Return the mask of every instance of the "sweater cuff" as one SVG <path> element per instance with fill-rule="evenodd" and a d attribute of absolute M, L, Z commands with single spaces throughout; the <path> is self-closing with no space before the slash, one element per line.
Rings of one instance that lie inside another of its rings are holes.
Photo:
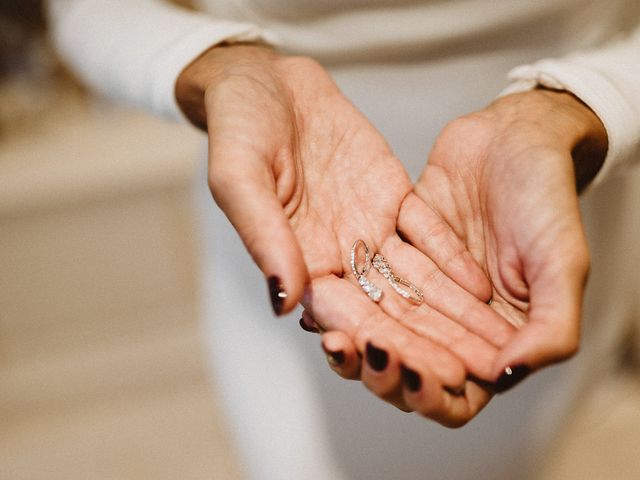
<path fill-rule="evenodd" d="M 602 122 L 608 135 L 608 151 L 602 167 L 587 189 L 590 189 L 601 183 L 621 164 L 633 154 L 638 133 L 636 127 L 638 123 L 633 110 L 615 86 L 606 76 L 594 70 L 570 61 L 552 60 L 544 60 L 531 65 L 518 66 L 509 72 L 508 77 L 512 82 L 499 96 L 528 91 L 540 86 L 570 92 L 592 109 Z"/>
<path fill-rule="evenodd" d="M 251 24 L 244 23 L 215 21 L 215 24 L 201 26 L 188 34 L 174 41 L 168 43 L 168 47 L 154 61 L 148 71 L 150 88 L 148 92 L 150 96 L 145 103 L 150 106 L 153 112 L 167 118 L 184 122 L 188 122 L 179 107 L 175 95 L 175 84 L 180 74 L 188 65 L 209 48 L 222 43 L 258 42 L 270 44 L 278 43 L 272 35 Z"/>

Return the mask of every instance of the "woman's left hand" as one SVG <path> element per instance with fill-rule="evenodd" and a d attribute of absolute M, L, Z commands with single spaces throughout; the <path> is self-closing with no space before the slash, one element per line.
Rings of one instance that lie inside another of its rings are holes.
<path fill-rule="evenodd" d="M 425 170 L 415 187 L 415 192 L 460 240 L 484 269 L 493 287 L 492 307 L 520 331 L 501 347 L 492 367 L 489 390 L 500 392 L 513 386 L 533 371 L 568 358 L 577 351 L 580 331 L 581 307 L 589 266 L 589 252 L 579 212 L 578 192 L 591 180 L 602 164 L 607 148 L 606 131 L 595 114 L 569 93 L 535 90 L 501 98 L 485 109 L 453 121 L 443 131 L 436 142 Z M 405 231 L 405 238 L 424 253 L 432 249 L 427 241 L 434 232 L 427 221 L 422 227 Z M 338 343 L 347 340 L 328 337 L 327 341 Z M 416 408 L 410 397 L 406 398 L 408 406 Z"/>

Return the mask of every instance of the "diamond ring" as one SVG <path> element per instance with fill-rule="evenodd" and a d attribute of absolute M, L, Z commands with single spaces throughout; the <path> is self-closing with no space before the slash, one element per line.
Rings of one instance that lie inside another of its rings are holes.
<path fill-rule="evenodd" d="M 373 302 L 379 302 L 382 296 L 382 289 L 366 278 L 366 276 L 371 267 L 371 256 L 367 245 L 363 240 L 357 239 L 352 246 L 350 260 L 352 272 L 363 290 Z M 357 251 L 360 244 L 364 247 L 365 255 L 365 262 L 363 268 L 358 268 L 357 258 Z"/>
<path fill-rule="evenodd" d="M 423 302 L 424 296 L 422 291 L 409 281 L 395 275 L 385 257 L 380 254 L 375 254 L 373 261 L 373 267 L 386 278 L 391 287 L 402 297 L 418 305 Z"/>

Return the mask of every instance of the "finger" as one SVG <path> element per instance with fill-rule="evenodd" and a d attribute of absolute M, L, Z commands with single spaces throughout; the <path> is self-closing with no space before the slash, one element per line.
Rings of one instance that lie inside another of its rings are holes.
<path fill-rule="evenodd" d="M 417 336 L 388 316 L 357 287 L 348 281 L 334 276 L 328 276 L 313 280 L 311 287 L 312 293 L 305 298 L 305 309 L 312 311 L 315 321 L 328 330 L 339 329 L 352 340 L 360 353 L 369 351 L 368 362 L 363 363 L 361 376 L 366 386 L 380 397 L 406 411 L 406 407 L 402 403 L 400 376 L 398 367 L 401 356 L 397 352 L 402 351 L 408 344 L 415 342 L 417 346 L 426 356 L 421 357 L 423 361 L 427 361 L 433 369 L 426 374 L 428 378 L 432 378 L 431 385 L 446 385 L 455 388 L 464 382 L 466 374 L 465 369 L 454 355 L 426 339 Z M 373 349 L 378 345 L 382 353 Z M 341 298 L 341 302 L 336 302 L 335 298 Z"/>
<path fill-rule="evenodd" d="M 509 389 L 521 381 L 530 373 L 547 365 L 559 362 L 573 356 L 577 351 L 579 343 L 582 303 L 588 271 L 588 253 L 574 255 L 574 260 L 567 262 L 562 261 L 549 265 L 533 278 L 528 279 L 530 288 L 530 306 L 528 314 L 529 321 L 508 344 L 497 358 L 494 368 L 494 377 L 496 381 L 496 391 L 501 392 Z M 582 249 L 575 247 L 578 251 L 586 252 L 586 246 Z"/>
<path fill-rule="evenodd" d="M 457 426 L 467 421 L 488 402 L 488 393 L 481 395 L 472 388 L 468 399 L 449 398 L 453 392 L 464 391 L 467 384 L 465 368 L 453 354 L 426 339 L 417 336 L 387 316 L 361 291 L 348 281 L 331 276 L 312 281 L 312 294 L 306 298 L 305 308 L 313 311 L 314 319 L 328 329 L 339 328 L 355 343 L 357 350 L 366 352 L 361 372 L 363 383 L 378 396 L 405 411 L 419 407 L 423 415 L 433 418 L 445 425 Z M 404 395 L 401 366 L 404 362 L 419 366 L 421 378 L 421 397 L 415 405 L 409 405 Z M 335 301 L 336 297 L 344 299 L 339 304 Z"/>
<path fill-rule="evenodd" d="M 300 327 L 305 331 L 311 333 L 321 333 L 321 327 L 315 322 L 310 314 L 305 310 L 303 310 L 299 323 Z"/>
<path fill-rule="evenodd" d="M 390 317 L 397 320 L 401 318 L 413 307 L 412 303 L 400 295 L 397 290 L 393 288 L 393 282 L 389 281 L 393 274 L 391 266 L 383 255 L 376 254 L 373 259 L 370 271 L 365 276 L 363 274 L 364 280 L 380 291 L 379 299 L 375 300 L 382 310 Z M 367 292 L 366 287 L 359 284 L 363 278 L 355 279 L 352 275 L 347 278 L 358 284 L 358 287 Z M 378 264 L 378 258 L 382 260 Z"/>
<path fill-rule="evenodd" d="M 421 366 L 423 376 L 429 388 L 445 388 L 456 390 L 462 387 L 466 379 L 466 371 L 460 361 L 450 352 L 428 340 L 418 336 L 391 320 L 384 320 L 359 330 L 355 342 L 365 344 L 365 361 L 362 371 L 362 380 L 370 389 L 383 398 L 391 397 L 397 393 L 401 384 L 401 370 L 400 365 L 408 362 Z"/>
<path fill-rule="evenodd" d="M 421 351 L 420 361 L 425 362 L 441 384 L 454 388 L 459 387 L 465 381 L 467 372 L 457 357 L 447 350 L 428 339 L 420 337 L 387 315 L 359 289 L 348 281 L 331 275 L 313 280 L 311 284 L 312 293 L 305 298 L 305 309 L 311 313 L 316 322 L 328 331 L 339 330 L 352 340 L 358 352 L 365 353 L 368 342 L 375 346 L 391 346 L 388 354 L 393 355 L 400 351 L 403 356 L 405 349 L 411 347 L 412 351 Z M 389 357 L 385 363 L 382 359 L 376 371 L 385 370 L 388 364 L 397 364 L 396 357 Z M 387 381 L 390 386 L 399 383 L 392 378 Z M 388 386 L 380 385 L 380 392 L 386 391 Z M 339 298 L 340 302 L 335 301 Z"/>
<path fill-rule="evenodd" d="M 467 249 L 462 241 L 449 226 L 446 221 L 416 195 L 412 193 L 406 197 L 401 206 L 398 219 L 398 228 L 403 238 L 434 261 L 438 268 L 456 283 L 482 301 L 487 302 L 491 298 L 492 292 L 491 284 L 486 275 Z"/>
<path fill-rule="evenodd" d="M 422 290 L 424 297 L 424 303 L 460 325 L 470 332 L 480 337 L 495 347 L 502 348 L 511 338 L 517 330 L 493 309 L 482 301 L 470 294 L 444 274 L 433 261 L 412 246 L 396 237 L 385 243 L 383 250 L 385 254 L 389 259 L 397 275 L 406 279 Z"/>
<path fill-rule="evenodd" d="M 365 349 L 365 360 L 362 367 L 361 376 L 361 380 L 366 387 L 380 398 L 389 403 L 406 412 L 411 411 L 407 406 L 402 396 L 402 388 L 399 364 L 399 357 L 392 343 L 387 341 L 388 340 L 382 335 L 375 340 L 375 344 L 371 341 L 367 341 Z"/>
<path fill-rule="evenodd" d="M 386 314 L 397 320 L 416 334 L 429 339 L 456 354 L 470 373 L 487 381 L 493 381 L 493 369 L 498 350 L 494 345 L 480 337 L 457 322 L 448 318 L 426 302 L 416 305 L 400 295 L 391 287 L 387 279 L 373 267 L 366 278 L 380 287 L 383 292 L 379 305 Z M 411 272 L 421 270 L 427 275 L 441 273 L 435 264 L 414 248 L 402 242 L 397 236 L 385 243 L 383 251 L 388 254 L 391 267 L 397 275 L 401 270 L 396 269 L 396 264 L 411 263 Z M 511 326 L 498 315 L 456 284 L 450 281 L 449 286 L 485 310 L 498 324 L 491 333 L 492 337 L 498 335 L 505 324 L 507 329 L 512 330 Z M 401 272 L 400 276 L 407 278 L 413 274 Z M 412 257 L 401 260 L 397 258 L 407 254 Z"/>
<path fill-rule="evenodd" d="M 474 376 L 487 381 L 493 381 L 493 370 L 499 351 L 496 347 L 424 303 L 418 307 L 408 312 L 398 321 L 419 336 L 427 338 L 451 352 L 461 361 L 467 371 Z"/>
<path fill-rule="evenodd" d="M 425 387 L 421 366 L 408 366 L 403 364 L 401 367 L 403 380 L 403 397 L 407 406 L 424 416 L 432 419 L 450 428 L 458 428 L 464 425 L 479 413 L 488 403 L 492 396 L 492 391 L 482 387 L 470 380 L 466 381 L 464 387 L 455 390 L 450 388 L 434 389 L 429 390 Z"/>
<path fill-rule="evenodd" d="M 360 356 L 355 347 L 354 343 L 344 332 L 332 331 L 323 334 L 321 344 L 327 358 L 327 362 L 332 370 L 342 377 L 346 379 L 356 380 L 360 379 L 361 363 Z"/>
<path fill-rule="evenodd" d="M 268 289 L 274 312 L 280 315 L 293 309 L 302 296 L 308 276 L 301 249 L 285 214 L 281 203 L 276 194 L 275 181 L 266 163 L 258 158 L 249 159 L 235 157 L 233 148 L 225 142 L 216 143 L 215 136 L 211 138 L 209 183 L 215 200 L 230 220 L 254 260 L 267 279 Z M 242 151 L 243 156 L 247 155 L 246 151 Z"/>
<path fill-rule="evenodd" d="M 493 368 L 498 352 L 498 348 L 455 321 L 450 319 L 425 302 L 415 305 L 395 292 L 387 283 L 384 278 L 379 279 L 372 273 L 370 277 L 383 286 L 384 293 L 379 304 L 384 312 L 417 335 L 430 340 L 452 352 L 461 360 L 468 371 L 479 378 L 486 380 L 493 380 Z M 413 266 L 420 269 L 419 262 Z"/>
<path fill-rule="evenodd" d="M 308 287 L 305 295 L 302 300 L 302 304 L 307 312 L 321 329 L 328 332 L 336 330 L 342 332 L 350 338 L 354 338 L 361 324 L 371 320 L 373 315 L 379 314 L 380 310 L 361 290 L 346 279 L 339 278 L 334 275 L 329 275 L 322 277 L 314 278 Z M 363 352 L 362 346 L 356 345 L 358 351 Z"/>
<path fill-rule="evenodd" d="M 447 426 L 454 427 L 460 426 L 469 421 L 488 401 L 490 393 L 473 388 L 466 392 L 467 381 L 464 369 L 457 359 L 449 353 L 417 337 L 411 338 L 411 333 L 404 337 L 387 332 L 387 323 L 377 325 L 371 332 L 367 332 L 368 339 L 365 364 L 362 373 L 363 382 L 379 396 L 389 401 L 393 398 L 397 404 L 398 386 L 395 382 L 399 372 L 401 379 L 401 391 L 404 405 Z"/>
<path fill-rule="evenodd" d="M 396 329 L 403 330 L 405 329 L 388 318 L 375 303 L 370 300 L 367 295 L 350 281 L 330 275 L 325 277 L 314 279 L 311 284 L 310 290 L 303 300 L 305 311 L 311 312 L 316 323 L 328 331 L 323 337 L 323 348 L 330 351 L 344 349 L 345 353 L 345 368 L 334 369 L 338 374 L 347 378 L 357 378 L 363 370 L 360 359 L 366 349 L 366 338 L 358 333 L 374 328 L 381 322 L 389 322 Z M 387 392 L 373 384 L 373 389 L 380 392 L 380 397 L 403 411 L 409 411 L 402 398 L 400 387 L 399 375 L 387 382 L 392 384 Z M 351 344 L 358 360 L 357 367 L 351 351 Z M 342 300 L 336 303 L 337 298 Z"/>

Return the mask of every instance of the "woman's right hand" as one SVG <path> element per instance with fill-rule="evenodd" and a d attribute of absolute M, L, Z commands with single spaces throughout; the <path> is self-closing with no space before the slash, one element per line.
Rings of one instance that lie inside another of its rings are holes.
<path fill-rule="evenodd" d="M 289 312 L 300 300 L 322 329 L 345 332 L 362 355 L 370 343 L 391 352 L 388 365 L 383 372 L 363 367 L 362 380 L 376 395 L 403 408 L 401 366 L 393 352 L 402 351 L 402 358 L 425 379 L 420 410 L 441 422 L 453 425 L 463 423 L 489 400 L 489 394 L 477 388 L 466 395 L 450 396 L 465 386 L 468 372 L 481 378 L 487 377 L 498 348 L 512 335 L 513 328 L 484 303 L 492 293 L 485 275 L 455 235 L 441 230 L 426 256 L 401 239 L 396 232 L 414 228 L 416 222 L 429 222 L 423 202 L 413 194 L 409 177 L 380 134 L 341 93 L 326 71 L 315 61 L 301 57 L 285 57 L 259 44 L 213 47 L 186 68 L 177 81 L 176 93 L 180 106 L 193 123 L 209 133 L 209 183 L 215 200 L 231 221 L 259 268 L 267 278 L 275 314 Z M 373 252 L 381 252 L 405 279 L 424 280 L 425 302 L 416 307 L 397 295 L 373 269 L 370 275 L 386 291 L 377 306 L 364 295 L 350 269 L 349 254 L 354 241 L 362 238 Z M 431 320 L 438 335 L 418 335 Z M 413 325 L 397 323 L 402 318 L 413 318 Z M 445 345 L 461 346 L 460 351 L 451 353 Z"/>

